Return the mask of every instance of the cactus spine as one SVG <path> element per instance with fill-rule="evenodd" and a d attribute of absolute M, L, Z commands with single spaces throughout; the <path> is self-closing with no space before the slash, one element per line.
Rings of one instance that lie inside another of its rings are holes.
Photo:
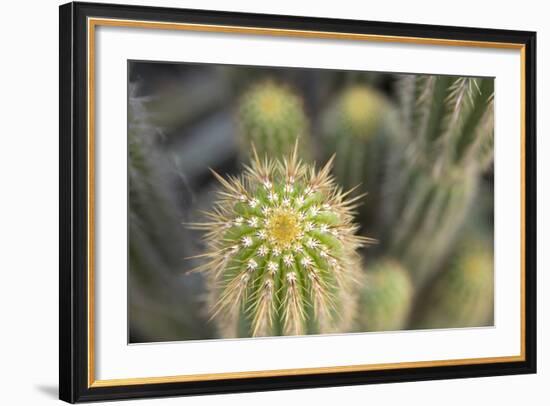
<path fill-rule="evenodd" d="M 492 248 L 485 242 L 470 240 L 463 245 L 457 254 L 451 261 L 450 267 L 437 276 L 431 285 L 427 286 L 425 294 L 420 295 L 419 311 L 414 313 L 418 315 L 412 326 L 414 328 L 440 328 L 485 326 L 493 324 L 493 300 L 494 296 Z"/>
<path fill-rule="evenodd" d="M 261 157 L 266 155 L 275 158 L 281 158 L 290 154 L 298 138 L 300 138 L 300 155 L 307 158 L 310 152 L 309 148 L 308 123 L 304 110 L 302 99 L 289 88 L 271 81 L 264 81 L 255 85 L 246 92 L 240 101 L 239 112 L 239 120 L 242 139 L 241 146 L 247 156 L 250 151 L 249 145 L 254 144 Z"/>
<path fill-rule="evenodd" d="M 355 85 L 343 91 L 328 108 L 323 121 L 323 135 L 327 143 L 328 149 L 331 153 L 336 152 L 336 157 L 333 172 L 339 184 L 348 189 L 359 185 L 354 194 L 368 193 L 359 209 L 362 217 L 368 224 L 370 219 L 366 218 L 367 213 L 375 212 L 378 203 L 377 198 L 380 194 L 384 165 L 384 149 L 387 139 L 395 133 L 397 124 L 397 118 L 395 112 L 390 103 L 382 94 L 366 85 Z"/>
<path fill-rule="evenodd" d="M 284 335 L 334 331 L 351 322 L 353 297 L 357 281 L 355 275 L 359 267 L 360 258 L 356 250 L 369 240 L 355 235 L 357 227 L 352 223 L 353 199 L 347 201 L 346 196 L 335 184 L 330 174 L 330 161 L 320 172 L 298 161 L 297 145 L 291 156 L 281 161 L 262 159 L 254 152 L 252 162 L 241 178 L 223 178 L 215 173 L 223 188 L 219 193 L 219 199 L 207 222 L 193 225 L 206 231 L 207 251 L 203 256 L 208 260 L 198 269 L 208 271 L 213 280 L 212 315 L 222 324 L 226 336 Z"/>
<path fill-rule="evenodd" d="M 386 230 L 391 230 L 391 234 L 384 239 L 390 241 L 390 252 L 404 263 L 412 272 L 417 285 L 424 283 L 445 257 L 462 225 L 475 196 L 482 171 L 492 162 L 493 116 L 493 79 L 413 75 L 402 78 L 401 99 L 405 132 L 392 150 L 402 152 L 393 162 L 390 180 L 386 197 L 388 203 L 385 207 Z"/>
<path fill-rule="evenodd" d="M 397 261 L 387 258 L 379 260 L 367 268 L 364 278 L 363 288 L 360 294 L 358 310 L 358 331 L 384 331 L 399 330 L 405 327 L 409 314 L 414 292 L 409 273 Z"/>

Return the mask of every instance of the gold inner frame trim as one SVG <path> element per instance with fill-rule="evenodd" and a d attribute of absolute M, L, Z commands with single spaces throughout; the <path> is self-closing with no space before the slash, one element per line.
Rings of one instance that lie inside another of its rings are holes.
<path fill-rule="evenodd" d="M 100 18 L 88 18 L 87 24 L 88 120 L 88 211 L 87 215 L 88 227 L 88 268 L 87 273 L 88 295 L 88 388 L 134 385 L 249 378 L 320 374 L 413 368 L 483 364 L 525 361 L 525 341 L 525 149 L 525 45 L 514 43 L 477 41 L 382 35 L 269 28 L 219 25 L 176 23 Z M 95 380 L 95 319 L 94 315 L 95 283 L 94 273 L 95 267 L 94 257 L 95 225 L 94 209 L 95 183 L 95 47 L 95 30 L 97 26 L 123 27 L 240 34 L 253 35 L 365 41 L 440 46 L 452 46 L 520 50 L 521 109 L 520 113 L 521 161 L 521 246 L 520 293 L 520 354 L 511 356 L 389 363 L 272 370 L 201 374 L 100 380 Z"/>

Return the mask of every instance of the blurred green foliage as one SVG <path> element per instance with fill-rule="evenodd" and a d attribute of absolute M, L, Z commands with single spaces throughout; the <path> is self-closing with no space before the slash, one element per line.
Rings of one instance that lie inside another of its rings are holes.
<path fill-rule="evenodd" d="M 419 296 L 412 323 L 412 328 L 441 328 L 486 326 L 493 323 L 493 300 L 494 292 L 493 247 L 483 240 L 477 240 L 473 237 L 470 239 L 466 239 L 454 256 L 449 261 L 448 268 L 440 272 L 433 281 L 424 288 L 424 293 Z"/>
<path fill-rule="evenodd" d="M 181 272 L 182 253 L 184 249 L 181 224 L 181 212 L 177 206 L 177 202 L 169 181 L 170 175 L 166 166 L 162 165 L 164 158 L 155 143 L 160 131 L 146 119 L 145 100 L 136 95 L 136 87 L 131 87 L 129 91 L 128 112 L 128 253 L 130 271 L 128 276 L 129 296 L 130 341 L 141 341 L 143 335 L 149 341 L 160 341 L 199 338 L 212 336 L 212 332 L 201 304 L 201 285 Z"/>
<path fill-rule="evenodd" d="M 333 172 L 340 186 L 347 190 L 355 188 L 353 195 L 367 194 L 359 208 L 363 223 L 368 226 L 372 226 L 373 218 L 378 211 L 381 200 L 381 193 L 386 167 L 388 142 L 395 138 L 398 131 L 399 125 L 396 109 L 384 94 L 370 86 L 361 84 L 347 87 L 331 101 L 322 118 L 322 132 L 325 152 L 330 155 L 335 154 L 335 160 Z"/>
<path fill-rule="evenodd" d="M 358 322 L 356 327 L 356 331 L 389 331 L 402 329 L 406 326 L 413 300 L 414 288 L 408 271 L 395 260 L 383 258 L 368 266 L 362 282 L 362 290 L 359 300 L 359 311 L 357 315 Z"/>
<path fill-rule="evenodd" d="M 493 118 L 493 80 L 462 77 L 415 75 L 404 75 L 399 80 L 398 87 L 403 130 L 394 141 L 391 149 L 394 155 L 390 168 L 385 196 L 384 230 L 383 242 L 391 254 L 402 261 L 412 273 L 415 284 L 419 287 L 436 272 L 455 245 L 456 240 L 473 208 L 483 172 L 492 160 Z"/>

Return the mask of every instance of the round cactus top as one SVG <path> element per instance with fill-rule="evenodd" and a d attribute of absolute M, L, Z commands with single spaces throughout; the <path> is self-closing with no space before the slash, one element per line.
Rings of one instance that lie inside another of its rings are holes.
<path fill-rule="evenodd" d="M 213 309 L 214 314 L 222 314 L 228 319 L 241 309 L 251 324 L 250 335 L 262 335 L 273 329 L 274 321 L 278 320 L 286 334 L 300 334 L 311 319 L 320 324 L 331 324 L 334 320 L 337 303 L 336 293 L 340 289 L 344 290 L 359 261 L 356 249 L 370 240 L 356 235 L 357 226 L 353 222 L 353 210 L 356 199 L 350 199 L 335 184 L 330 174 L 330 161 L 320 172 L 299 162 L 296 147 L 293 154 L 282 161 L 260 160 L 257 155 L 242 177 L 225 179 L 216 174 L 223 187 L 214 210 L 209 215 L 211 221 L 199 225 L 206 233 L 208 250 L 204 256 L 210 260 L 200 268 L 215 276 L 219 299 Z"/>
<path fill-rule="evenodd" d="M 241 106 L 241 117 L 250 125 L 255 123 L 259 126 L 264 125 L 284 125 L 287 120 L 306 120 L 302 117 L 302 101 L 291 89 L 286 86 L 279 85 L 272 81 L 265 81 L 255 85 L 243 96 L 243 100 Z"/>
<path fill-rule="evenodd" d="M 375 133 L 378 128 L 382 125 L 388 108 L 388 103 L 384 96 L 377 91 L 367 86 L 358 85 L 349 88 L 343 93 L 337 101 L 338 109 L 335 126 L 343 131 L 350 132 L 352 136 L 367 138 Z"/>

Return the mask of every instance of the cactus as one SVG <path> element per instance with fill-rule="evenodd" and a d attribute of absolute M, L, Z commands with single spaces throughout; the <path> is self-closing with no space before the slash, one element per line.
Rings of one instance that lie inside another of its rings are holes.
<path fill-rule="evenodd" d="M 352 222 L 354 202 L 336 186 L 330 174 L 331 161 L 319 171 L 298 161 L 297 143 L 290 156 L 281 160 L 260 159 L 254 149 L 252 161 L 241 178 L 224 178 L 214 173 L 222 186 L 217 204 L 204 223 L 194 223 L 194 227 L 206 231 L 207 251 L 202 255 L 207 261 L 196 270 L 208 272 L 212 279 L 212 315 L 220 323 L 224 336 L 288 335 L 332 332 L 351 327 L 353 312 L 353 299 L 357 284 L 356 272 L 360 269 L 358 248 L 368 242 L 367 238 L 355 235 L 357 228 Z"/>
<path fill-rule="evenodd" d="M 420 296 L 420 301 L 415 312 L 416 316 L 412 328 L 441 328 L 485 326 L 493 324 L 493 301 L 494 295 L 492 247 L 484 241 L 470 240 L 462 245 L 456 256 L 452 258 L 449 269 L 442 271 L 431 284 L 427 286 Z"/>
<path fill-rule="evenodd" d="M 483 172 L 492 161 L 493 115 L 493 79 L 438 76 L 411 76 L 403 77 L 401 85 L 401 103 L 405 133 L 396 139 L 396 144 L 392 150 L 398 156 L 393 158 L 386 190 L 384 212 L 386 235 L 382 240 L 389 242 L 389 252 L 402 261 L 413 274 L 416 285 L 422 285 L 443 261 L 461 228 L 475 198 L 480 178 Z"/>
<path fill-rule="evenodd" d="M 158 163 L 162 161 L 160 149 L 156 145 L 159 131 L 149 122 L 144 105 L 146 98 L 137 96 L 138 86 L 134 85 L 129 88 L 130 95 L 128 105 L 128 153 L 129 223 L 130 230 L 129 239 L 130 252 L 135 252 L 135 258 L 148 249 L 151 256 L 158 256 L 162 268 L 169 267 L 178 256 L 179 249 L 175 249 L 173 245 L 164 244 L 164 236 L 168 231 L 175 240 L 178 231 L 177 227 L 172 225 L 174 219 L 178 218 L 177 210 L 167 184 L 163 179 L 166 175 L 166 168 Z M 142 246 L 138 248 L 142 244 L 147 244 L 147 249 Z M 135 260 L 133 255 L 129 261 Z"/>
<path fill-rule="evenodd" d="M 181 255 L 183 247 L 179 223 L 181 215 L 169 183 L 171 168 L 166 165 L 166 159 L 158 145 L 160 131 L 153 125 L 145 105 L 148 97 L 138 96 L 138 85 L 130 82 L 128 105 L 128 222 L 129 299 L 130 341 L 158 341 L 186 339 L 193 339 L 212 336 L 212 331 L 205 322 L 206 317 L 201 316 L 198 295 L 199 287 L 196 278 L 174 278 L 181 267 Z"/>
<path fill-rule="evenodd" d="M 367 268 L 361 293 L 359 298 L 358 313 L 358 323 L 357 330 L 362 331 L 387 331 L 403 329 L 407 323 L 413 297 L 413 286 L 408 271 L 401 266 L 397 261 L 388 258 L 379 260 Z"/>
<path fill-rule="evenodd" d="M 271 81 L 264 81 L 255 85 L 246 92 L 240 101 L 239 110 L 239 119 L 242 149 L 247 156 L 250 151 L 249 146 L 253 143 L 261 157 L 268 156 L 275 158 L 281 158 L 290 154 L 298 138 L 300 139 L 300 157 L 305 158 L 309 157 L 311 147 L 308 132 L 308 121 L 305 114 L 302 99 L 289 88 Z"/>
<path fill-rule="evenodd" d="M 345 188 L 361 185 L 355 191 L 355 195 L 369 193 L 360 208 L 361 217 L 367 224 L 371 222 L 368 214 L 376 212 L 384 168 L 384 150 L 388 137 L 392 137 L 397 128 L 398 121 L 395 114 L 395 110 L 387 99 L 377 91 L 366 85 L 355 85 L 342 92 L 329 106 L 324 117 L 322 133 L 326 141 L 327 156 L 335 152 L 336 158 L 333 171 L 338 182 Z"/>

